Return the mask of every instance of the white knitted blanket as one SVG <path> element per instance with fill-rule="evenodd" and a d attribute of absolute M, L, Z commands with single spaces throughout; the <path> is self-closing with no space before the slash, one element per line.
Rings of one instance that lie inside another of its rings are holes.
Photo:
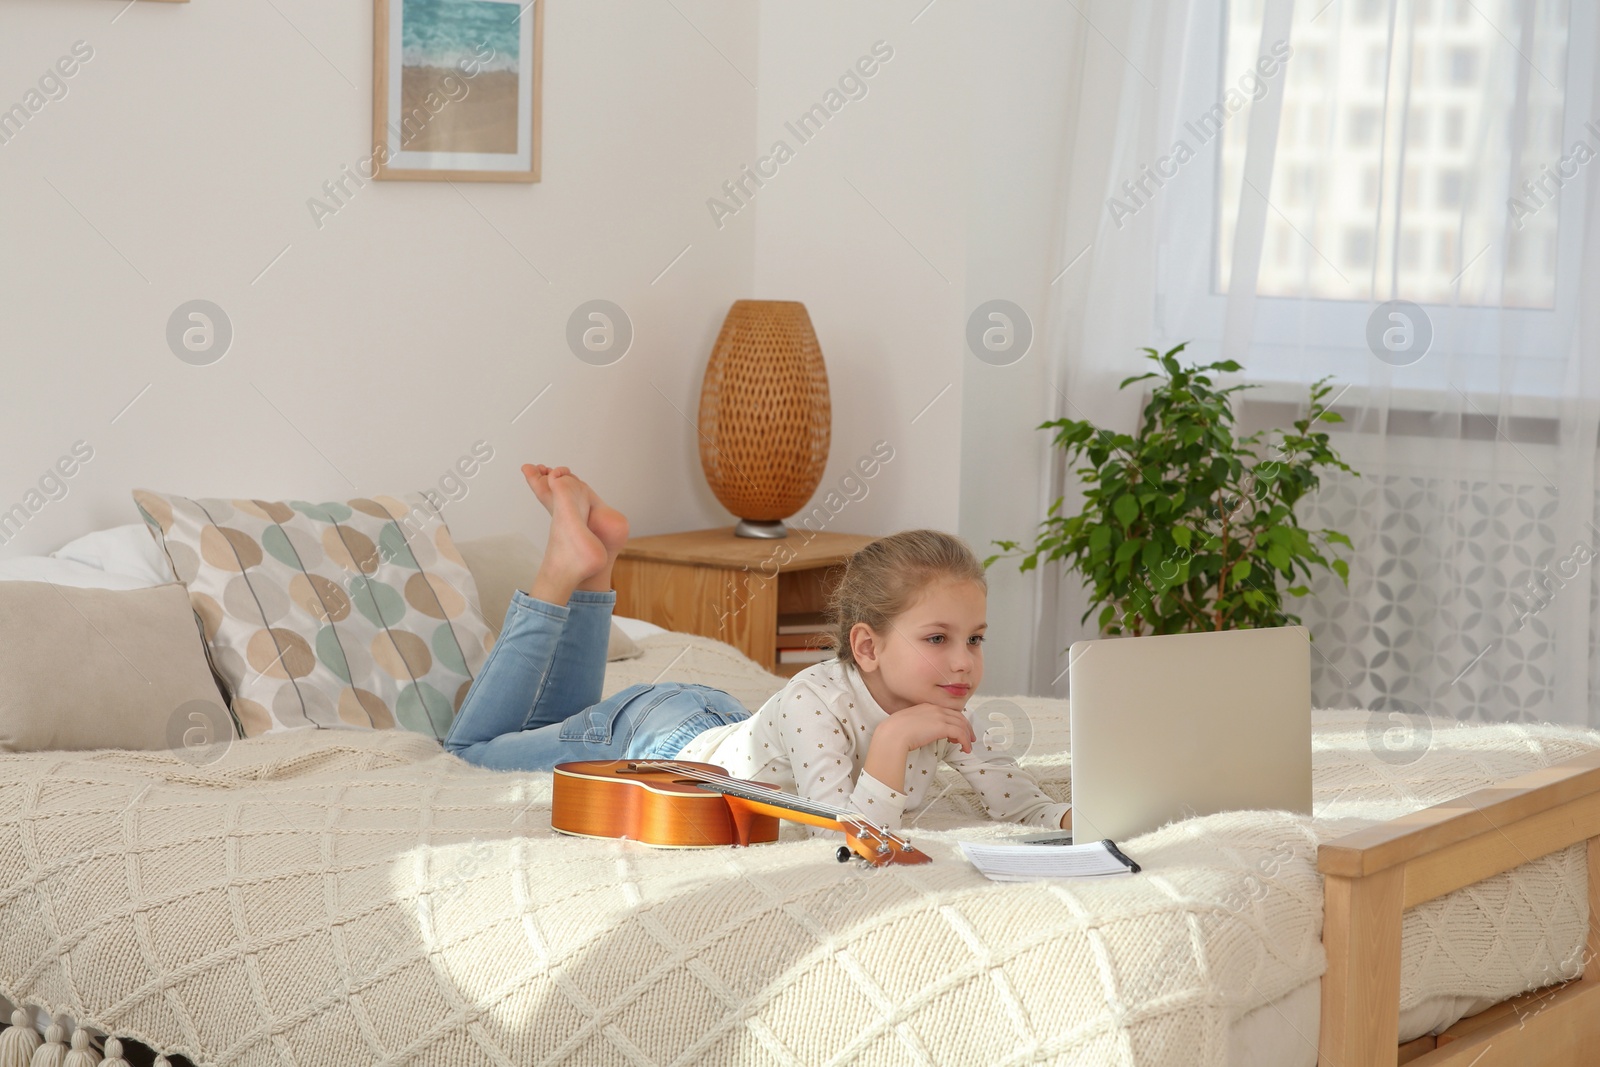
<path fill-rule="evenodd" d="M 876 871 L 835 863 L 832 845 L 790 828 L 779 843 L 746 849 L 674 851 L 554 835 L 549 828 L 550 775 L 477 769 L 410 732 L 295 732 L 236 742 L 220 761 L 196 768 L 167 753 L 55 753 L 0 756 L 0 994 L 210 1065 L 822 1064 L 1054 1064 L 1222 1065 L 1232 1021 L 1322 974 L 1316 841 L 1600 746 L 1600 735 L 1549 727 L 1437 725 L 1429 753 L 1408 767 L 1382 762 L 1368 748 L 1366 713 L 1319 713 L 1316 740 L 1317 819 L 1256 811 L 1191 819 L 1123 843 L 1146 873 L 1102 882 L 987 883 L 959 856 L 956 840 L 1013 831 L 984 821 L 959 777 L 910 834 L 934 863 Z M 1576 973 L 1585 920 L 1583 855 L 1575 848 L 1407 913 L 1401 1005 L 1446 992 L 1502 997 Z M 715 641 L 663 634 L 644 640 L 645 657 L 613 664 L 606 691 L 661 676 L 722 686 L 753 707 L 783 683 Z M 1053 796 L 1069 796 L 1063 702 L 1013 697 L 1035 739 L 1028 763 Z"/>

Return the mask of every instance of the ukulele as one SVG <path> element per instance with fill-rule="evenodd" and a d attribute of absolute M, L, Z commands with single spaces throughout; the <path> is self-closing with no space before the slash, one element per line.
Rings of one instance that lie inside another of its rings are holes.
<path fill-rule="evenodd" d="M 721 768 L 711 764 L 670 760 L 626 759 L 564 762 L 554 768 L 551 828 L 575 836 L 624 838 L 659 847 L 694 848 L 771 842 L 777 839 L 780 818 L 843 832 L 847 844 L 836 853 L 843 863 L 853 854 L 873 865 L 927 863 L 931 859 L 900 836 L 853 811 L 799 797 L 761 783 L 732 778 Z"/>

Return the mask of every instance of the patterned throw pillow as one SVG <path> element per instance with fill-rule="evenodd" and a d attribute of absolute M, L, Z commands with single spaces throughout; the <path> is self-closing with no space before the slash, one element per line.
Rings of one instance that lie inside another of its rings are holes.
<path fill-rule="evenodd" d="M 204 632 L 214 669 L 229 689 L 234 716 L 243 737 L 300 728 L 404 728 L 443 740 L 494 638 L 481 615 L 476 586 L 439 513 L 422 494 L 325 503 L 198 499 L 135 489 L 133 499 L 187 590 Z"/>

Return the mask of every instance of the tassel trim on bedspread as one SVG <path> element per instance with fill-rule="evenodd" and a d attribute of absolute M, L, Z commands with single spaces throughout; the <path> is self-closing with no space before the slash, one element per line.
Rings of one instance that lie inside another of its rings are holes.
<path fill-rule="evenodd" d="M 99 1052 L 94 1046 L 88 1032 L 80 1028 L 75 1030 L 71 1039 L 71 1049 L 65 1056 L 63 1067 L 99 1067 L 102 1058 Z"/>
<path fill-rule="evenodd" d="M 19 1008 L 12 1012 L 10 1027 L 0 1033 L 0 1067 L 131 1067 L 123 1055 L 123 1045 L 117 1037 L 108 1036 L 105 1040 L 104 1059 L 96 1048 L 89 1032 L 81 1028 L 74 1030 L 69 1047 L 60 1024 L 51 1022 L 42 1038 L 36 1031 L 27 1011 Z M 156 1055 L 152 1067 L 172 1067 L 171 1062 L 163 1055 Z"/>
<path fill-rule="evenodd" d="M 11 1018 L 11 1026 L 0 1034 L 0 1067 L 30 1067 L 34 1053 L 44 1040 L 34 1029 L 27 1012 L 19 1008 L 13 1011 Z"/>
<path fill-rule="evenodd" d="M 63 1029 L 59 1023 L 52 1022 L 46 1029 L 44 1043 L 36 1049 L 30 1062 L 30 1067 L 64 1067 L 67 1053 Z"/>

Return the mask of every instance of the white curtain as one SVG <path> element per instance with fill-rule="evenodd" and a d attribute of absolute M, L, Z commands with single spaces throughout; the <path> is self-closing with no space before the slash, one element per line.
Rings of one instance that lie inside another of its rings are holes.
<path fill-rule="evenodd" d="M 1595 488 L 1600 412 L 1600 213 L 1595 202 L 1600 110 L 1594 75 L 1600 11 L 1570 0 L 1175 0 L 1171 3 L 1080 3 L 1094 34 L 1086 46 L 1060 224 L 1061 260 L 1083 259 L 1057 283 L 1045 333 L 1055 366 L 1057 413 L 1131 431 L 1142 397 L 1115 382 L 1142 369 L 1138 348 L 1188 342 L 1192 358 L 1235 358 L 1258 388 L 1238 410 L 1241 429 L 1287 425 L 1303 408 L 1309 382 L 1330 376 L 1345 420 L 1333 442 L 1361 476 L 1330 475 L 1300 521 L 1351 536 L 1349 587 L 1330 574 L 1315 583 L 1312 596 L 1287 602 L 1312 631 L 1314 703 L 1495 721 L 1540 720 L 1600 725 L 1600 523 Z M 1055 566 L 1039 572 L 1040 615 L 1032 681 L 1036 692 L 1065 692 L 1066 645 L 1088 633 L 1080 584 Z M 1055 459 L 1039 514 L 1062 492 L 1072 507 L 1075 480 Z"/>

